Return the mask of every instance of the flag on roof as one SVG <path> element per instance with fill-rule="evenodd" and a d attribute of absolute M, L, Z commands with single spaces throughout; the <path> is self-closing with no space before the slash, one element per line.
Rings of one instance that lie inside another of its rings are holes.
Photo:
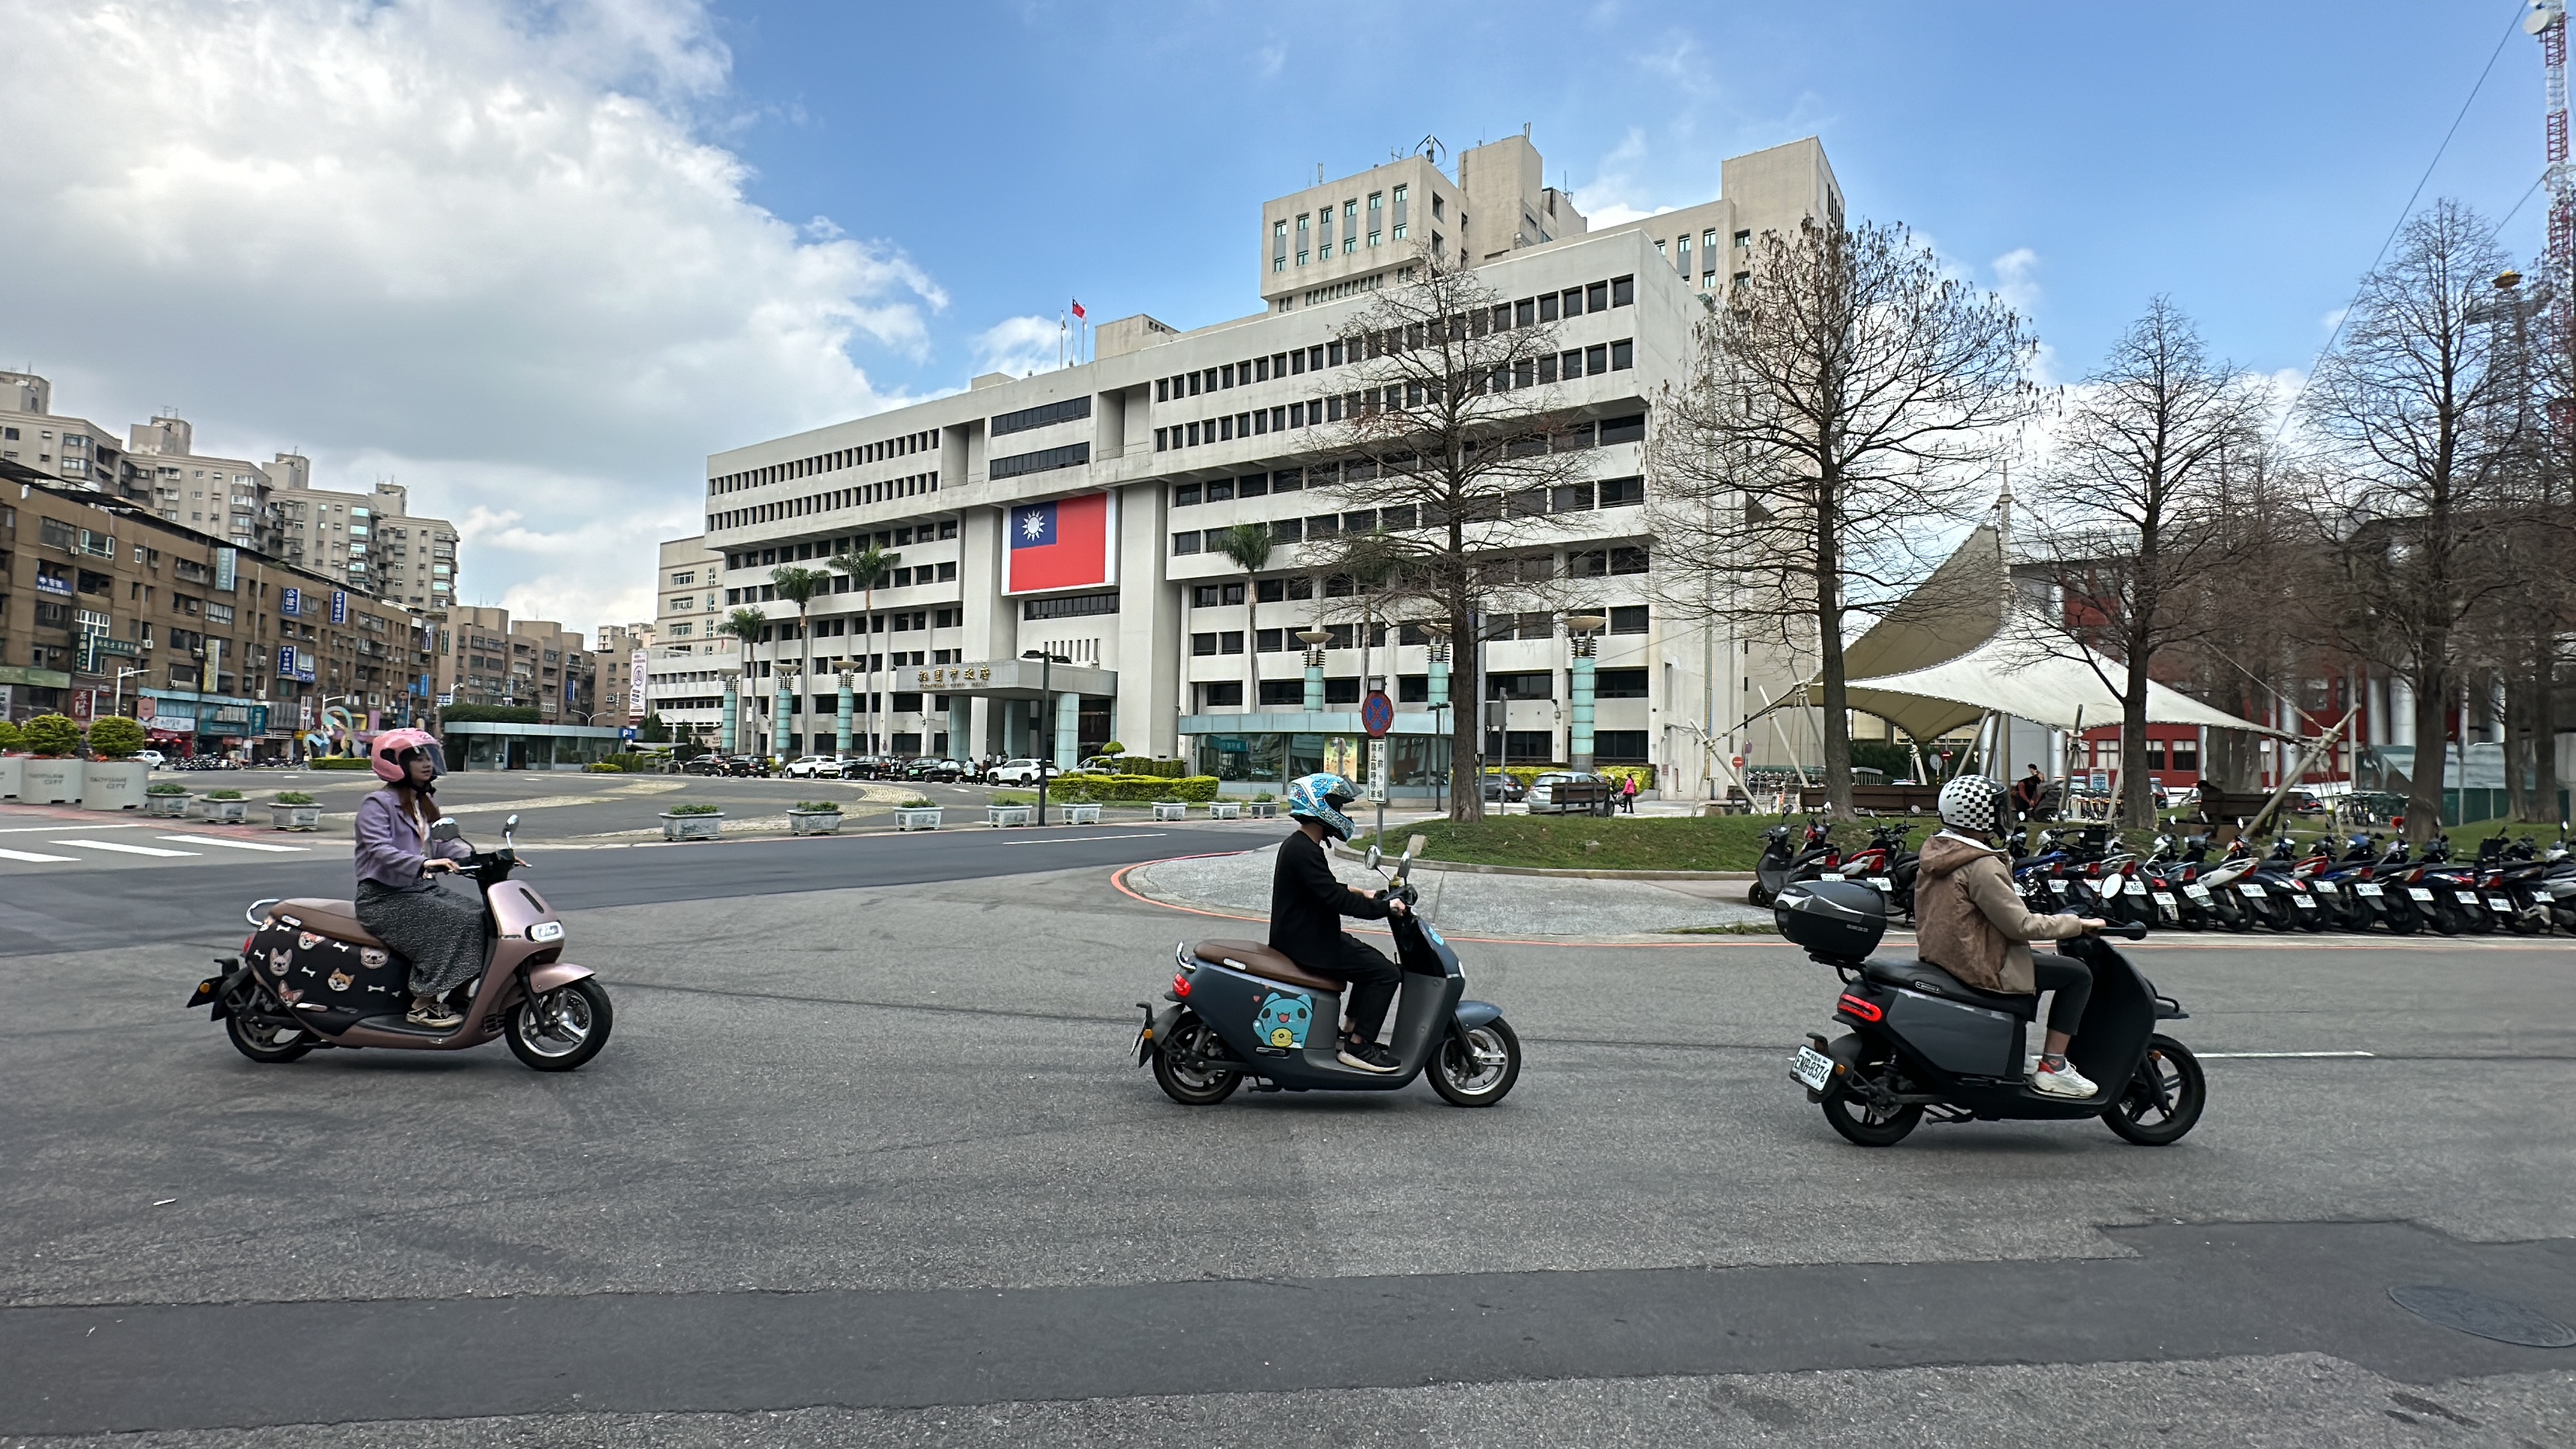
<path fill-rule="evenodd" d="M 1077 319 L 1083 319 L 1087 315 L 1084 309 L 1077 299 L 1072 302 L 1072 315 Z"/>

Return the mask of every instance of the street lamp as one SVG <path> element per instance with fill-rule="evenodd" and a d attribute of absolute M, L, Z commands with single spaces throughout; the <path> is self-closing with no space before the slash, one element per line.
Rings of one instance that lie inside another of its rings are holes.
<path fill-rule="evenodd" d="M 1569 758 L 1573 771 L 1591 774 L 1595 752 L 1595 637 L 1607 624 L 1606 618 L 1595 613 L 1565 616 L 1572 656 L 1570 697 Z"/>
<path fill-rule="evenodd" d="M 1450 734 L 1446 720 L 1450 705 L 1449 641 L 1450 625 L 1444 621 L 1426 621 L 1421 626 L 1427 636 L 1427 701 L 1435 719 L 1435 731 L 1438 738 L 1448 741 Z M 1451 740 L 1453 757 L 1451 771 L 1437 773 L 1435 809 L 1446 814 L 1445 788 L 1456 765 L 1454 742 Z"/>
<path fill-rule="evenodd" d="M 1073 663 L 1071 659 L 1051 652 L 1032 649 L 1023 651 L 1021 658 L 1038 660 L 1041 664 L 1041 720 L 1045 735 L 1046 750 L 1032 750 L 1039 767 L 1037 823 L 1042 828 L 1046 823 L 1046 809 L 1048 801 L 1048 783 L 1054 763 L 1050 757 L 1056 742 L 1056 704 L 1051 688 L 1051 665 L 1056 662 Z"/>
<path fill-rule="evenodd" d="M 123 683 L 126 678 L 147 674 L 149 670 L 142 667 L 128 669 L 119 669 L 115 674 L 112 710 L 117 714 L 122 714 L 122 691 Z"/>

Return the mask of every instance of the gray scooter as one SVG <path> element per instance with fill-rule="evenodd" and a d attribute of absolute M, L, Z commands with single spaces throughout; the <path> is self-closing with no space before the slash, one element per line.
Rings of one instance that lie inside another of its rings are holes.
<path fill-rule="evenodd" d="M 1511 1090 L 1521 1069 L 1521 1045 L 1497 1006 L 1462 999 L 1466 982 L 1455 950 L 1414 908 L 1419 896 L 1407 877 L 1423 838 L 1414 837 L 1390 878 L 1389 894 L 1409 907 L 1389 920 L 1403 974 L 1391 1047 L 1400 1069 L 1384 1074 L 1355 1070 L 1338 1061 L 1339 996 L 1346 983 L 1307 970 L 1264 944 L 1223 938 L 1176 946 L 1177 971 L 1162 1008 L 1139 1002 L 1147 1017 L 1134 1044 L 1139 1066 L 1151 1062 L 1157 1083 L 1174 1101 L 1195 1107 L 1221 1103 L 1249 1078 L 1259 1091 L 1394 1091 L 1426 1073 L 1441 1098 L 1460 1107 L 1492 1106 Z M 1379 869 L 1380 852 L 1368 851 L 1368 868 Z"/>

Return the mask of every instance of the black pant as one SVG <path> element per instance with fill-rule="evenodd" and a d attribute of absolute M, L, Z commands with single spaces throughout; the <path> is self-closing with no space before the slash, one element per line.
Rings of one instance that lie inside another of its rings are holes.
<path fill-rule="evenodd" d="M 1339 935 L 1339 952 L 1329 961 L 1300 961 L 1306 968 L 1347 981 L 1347 1009 L 1352 1035 L 1364 1041 L 1375 1041 L 1402 976 L 1398 964 L 1348 932 Z"/>
<path fill-rule="evenodd" d="M 2048 1031 L 2073 1034 L 2079 1026 L 2093 988 L 2092 972 L 2085 964 L 2061 955 L 2034 955 L 2035 989 L 2040 992 L 2056 992 L 2046 1022 Z"/>

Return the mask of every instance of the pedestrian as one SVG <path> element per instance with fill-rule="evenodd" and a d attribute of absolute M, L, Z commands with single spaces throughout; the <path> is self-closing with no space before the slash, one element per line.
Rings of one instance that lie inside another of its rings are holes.
<path fill-rule="evenodd" d="M 2034 818 L 2045 790 L 2045 782 L 2036 763 L 2026 765 L 2027 775 L 2013 786 L 2012 803 L 2018 820 L 2026 822 Z"/>
<path fill-rule="evenodd" d="M 1622 776 L 1620 788 L 1620 807 L 1623 813 L 1634 814 L 1638 789 L 1637 778 L 1633 773 Z"/>

